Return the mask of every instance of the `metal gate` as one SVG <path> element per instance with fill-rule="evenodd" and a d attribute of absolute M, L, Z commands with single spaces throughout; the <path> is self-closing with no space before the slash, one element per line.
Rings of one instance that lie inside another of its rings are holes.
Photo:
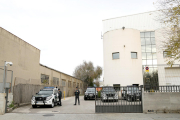
<path fill-rule="evenodd" d="M 136 86 L 128 86 L 116 88 L 108 86 L 104 87 L 102 87 L 96 88 L 97 95 L 95 99 L 95 112 L 98 113 L 141 113 L 143 112 L 142 107 L 142 87 Z"/>

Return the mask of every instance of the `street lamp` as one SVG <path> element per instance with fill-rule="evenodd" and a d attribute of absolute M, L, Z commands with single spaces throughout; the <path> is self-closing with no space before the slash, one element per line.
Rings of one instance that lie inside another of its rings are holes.
<path fill-rule="evenodd" d="M 5 61 L 4 67 L 4 71 L 3 80 L 2 93 L 6 92 L 5 91 L 5 86 L 7 74 L 7 70 L 6 69 L 8 68 L 6 68 L 8 64 L 11 66 L 14 64 L 11 62 L 7 62 Z"/>

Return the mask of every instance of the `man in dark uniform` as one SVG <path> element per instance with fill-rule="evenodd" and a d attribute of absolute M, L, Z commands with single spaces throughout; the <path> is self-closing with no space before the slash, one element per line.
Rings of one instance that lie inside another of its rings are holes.
<path fill-rule="evenodd" d="M 79 87 L 76 87 L 75 96 L 75 104 L 73 105 L 76 105 L 77 101 L 78 98 L 78 104 L 80 105 L 79 97 L 80 93 L 79 89 L 77 88 Z"/>
<path fill-rule="evenodd" d="M 62 106 L 61 99 L 62 95 L 62 91 L 61 93 L 60 89 L 58 89 L 58 93 L 59 101 L 59 105 Z"/>

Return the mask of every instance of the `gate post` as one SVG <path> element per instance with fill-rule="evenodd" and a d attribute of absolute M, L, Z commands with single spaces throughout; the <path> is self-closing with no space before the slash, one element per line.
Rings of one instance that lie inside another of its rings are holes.
<path fill-rule="evenodd" d="M 141 102 L 142 106 L 142 111 L 144 114 L 144 88 L 141 88 L 142 92 L 141 90 L 142 94 L 141 92 L 142 95 L 140 96 L 142 97 L 141 100 L 142 104 Z"/>
<path fill-rule="evenodd" d="M 97 112 L 96 109 L 96 97 L 98 93 L 96 95 L 96 86 L 95 88 L 95 114 Z"/>

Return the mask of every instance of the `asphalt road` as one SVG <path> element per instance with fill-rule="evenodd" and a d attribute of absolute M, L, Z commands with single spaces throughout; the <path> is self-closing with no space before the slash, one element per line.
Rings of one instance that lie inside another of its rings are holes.
<path fill-rule="evenodd" d="M 74 97 L 70 97 L 63 100 L 62 101 L 63 106 L 57 106 L 53 108 L 45 107 L 35 108 L 35 109 L 30 106 L 32 105 L 22 107 L 15 109 L 12 113 L 8 113 L 4 115 L 0 115 L 0 120 L 61 120 L 108 120 L 154 120 L 180 120 L 180 114 L 153 114 L 133 113 L 109 113 L 99 114 L 95 113 L 95 101 L 93 100 L 88 100 L 84 101 L 83 96 L 81 96 L 80 99 L 81 104 L 79 105 L 74 106 Z"/>
<path fill-rule="evenodd" d="M 80 96 L 80 105 L 74 105 L 75 101 L 75 97 L 69 97 L 64 99 L 66 100 L 62 99 L 62 106 L 56 106 L 53 108 L 47 107 L 49 106 L 44 106 L 36 108 L 32 108 L 32 106 L 30 105 L 18 108 L 12 111 L 12 113 L 56 113 L 60 114 L 63 113 L 70 114 L 70 113 L 74 114 L 78 113 L 77 114 L 83 113 L 81 114 L 89 113 L 87 114 L 94 113 L 95 113 L 95 100 L 88 100 L 84 101 L 84 97 L 82 96 Z"/>

